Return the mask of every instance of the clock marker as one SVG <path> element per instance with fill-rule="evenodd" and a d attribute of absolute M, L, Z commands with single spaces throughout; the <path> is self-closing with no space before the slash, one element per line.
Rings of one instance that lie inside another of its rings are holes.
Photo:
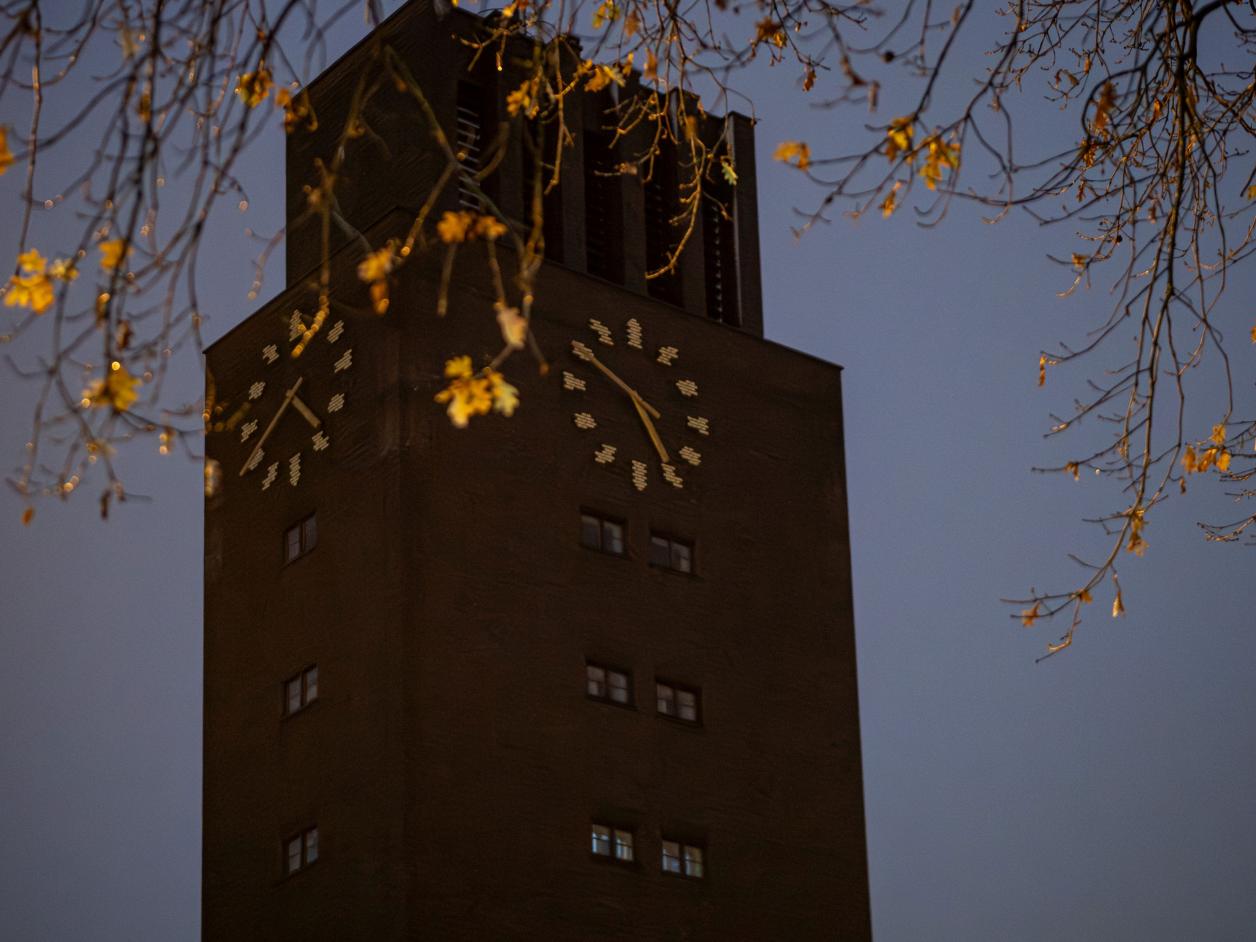
<path fill-rule="evenodd" d="M 594 319 L 589 319 L 589 326 L 598 336 L 599 341 L 606 346 L 614 346 L 612 332 L 600 320 Z"/>
<path fill-rule="evenodd" d="M 574 413 L 573 420 L 575 425 L 582 430 L 590 430 L 596 427 L 597 423 L 595 419 L 590 413 Z"/>
<path fill-rule="evenodd" d="M 258 447 L 252 454 L 244 466 L 245 470 L 252 470 L 259 465 L 265 453 Z"/>
<path fill-rule="evenodd" d="M 289 459 L 289 484 L 295 487 L 298 483 L 301 475 L 301 456 L 299 452 Z"/>
<path fill-rule="evenodd" d="M 662 463 L 663 477 L 676 488 L 683 488 L 683 479 L 677 474 L 674 466 L 667 463 Z"/>
<path fill-rule="evenodd" d="M 331 397 L 328 403 L 327 410 L 330 414 L 340 411 L 344 406 L 345 402 L 345 398 L 344 394 L 338 393 Z"/>
<path fill-rule="evenodd" d="M 333 372 L 338 373 L 347 370 L 352 366 L 352 349 L 347 349 L 341 357 L 334 363 Z"/>
<path fill-rule="evenodd" d="M 254 400 L 260 398 L 264 391 L 265 387 L 265 382 L 259 381 L 254 383 L 250 386 L 249 393 L 249 399 Z"/>
<path fill-rule="evenodd" d="M 701 454 L 689 446 L 685 446 L 680 449 L 679 453 L 682 458 L 690 464 L 697 467 L 701 461 Z"/>
<path fill-rule="evenodd" d="M 318 430 L 312 437 L 312 444 L 314 452 L 319 452 L 324 450 L 329 447 L 330 441 L 324 432 Z"/>
<path fill-rule="evenodd" d="M 344 322 L 342 321 L 337 321 L 327 333 L 327 339 L 329 343 L 336 343 L 342 335 L 344 331 Z"/>
<path fill-rule="evenodd" d="M 664 365 L 669 366 L 675 361 L 679 353 L 678 348 L 670 346 L 659 347 L 657 362 Z"/>
<path fill-rule="evenodd" d="M 643 339 L 641 323 L 634 318 L 630 318 L 626 323 L 627 345 L 636 349 L 642 349 L 643 345 L 642 341 Z"/>
<path fill-rule="evenodd" d="M 695 397 L 699 394 L 696 382 L 688 379 L 683 379 L 676 382 L 676 387 L 681 394 L 687 397 Z"/>
<path fill-rule="evenodd" d="M 647 467 L 644 462 L 633 460 L 631 473 L 633 486 L 639 491 L 644 491 L 647 485 Z"/>
<path fill-rule="evenodd" d="M 710 433 L 709 422 L 707 418 L 703 417 L 687 416 L 687 425 L 703 436 L 708 436 Z"/>
<path fill-rule="evenodd" d="M 261 489 L 264 491 L 268 489 L 277 478 L 279 463 L 275 462 L 269 465 L 266 475 L 262 482 Z"/>
<path fill-rule="evenodd" d="M 563 371 L 563 388 L 567 390 L 578 391 L 587 391 L 587 385 L 585 381 L 568 371 Z"/>
<path fill-rule="evenodd" d="M 264 360 L 268 365 L 274 363 L 279 357 L 277 346 L 275 344 L 271 344 L 264 347 L 262 351 L 262 356 Z"/>
<path fill-rule="evenodd" d="M 617 449 L 613 446 L 608 444 L 603 444 L 594 454 L 595 461 L 599 464 L 609 464 L 614 462 Z"/>
<path fill-rule="evenodd" d="M 241 425 L 241 436 L 240 440 L 243 442 L 248 440 L 248 439 L 256 430 L 258 426 L 257 420 L 251 420 Z"/>

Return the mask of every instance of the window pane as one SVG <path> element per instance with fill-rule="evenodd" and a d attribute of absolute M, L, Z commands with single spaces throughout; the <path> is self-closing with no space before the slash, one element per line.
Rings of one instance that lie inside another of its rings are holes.
<path fill-rule="evenodd" d="M 297 677 L 286 682 L 285 687 L 285 709 L 287 713 L 292 713 L 298 710 L 302 706 L 301 697 L 301 679 Z"/>
<path fill-rule="evenodd" d="M 668 685 L 656 683 L 657 706 L 658 712 L 665 715 L 675 715 L 675 697 L 676 691 Z"/>
<path fill-rule="evenodd" d="M 305 673 L 305 702 L 308 703 L 318 697 L 318 668 L 315 666 L 308 669 Z"/>
<path fill-rule="evenodd" d="M 633 836 L 631 832 L 616 829 L 614 833 L 615 841 L 615 858 L 622 861 L 631 861 L 634 859 L 633 854 Z"/>
<path fill-rule="evenodd" d="M 662 841 L 662 868 L 664 872 L 675 873 L 681 873 L 680 845 L 676 842 L 670 841 Z"/>
<path fill-rule="evenodd" d="M 314 548 L 317 542 L 317 528 L 315 515 L 312 515 L 302 523 L 302 545 L 303 551 L 307 552 Z"/>
<path fill-rule="evenodd" d="M 300 536 L 300 526 L 288 529 L 286 536 L 286 551 L 285 558 L 288 563 L 299 557 L 301 551 Z"/>
<path fill-rule="evenodd" d="M 629 679 L 626 674 L 615 671 L 609 671 L 608 675 L 610 699 L 616 703 L 627 704 L 630 700 L 630 692 Z"/>
<path fill-rule="evenodd" d="M 301 863 L 301 841 L 299 837 L 291 839 L 287 843 L 287 872 L 292 873 L 300 869 Z"/>
<path fill-rule="evenodd" d="M 601 521 L 596 517 L 587 514 L 581 516 L 581 544 L 586 547 L 596 549 L 601 549 Z"/>
<path fill-rule="evenodd" d="M 603 668 L 592 665 L 587 665 L 586 670 L 586 689 L 589 696 L 600 698 L 604 698 L 606 695 L 605 677 L 606 673 Z"/>
<path fill-rule="evenodd" d="M 592 827 L 592 853 L 600 855 L 610 855 L 611 851 L 610 829 L 603 825 L 594 824 Z"/>
<path fill-rule="evenodd" d="M 702 877 L 704 874 L 703 853 L 700 848 L 687 846 L 684 848 L 685 864 L 685 874 L 692 877 Z"/>
<path fill-rule="evenodd" d="M 319 836 L 317 828 L 312 828 L 304 834 L 305 844 L 305 863 L 308 864 L 318 860 L 318 850 Z"/>
<path fill-rule="evenodd" d="M 678 690 L 676 693 L 677 709 L 676 714 L 679 718 L 692 722 L 697 720 L 697 697 L 695 693 L 691 691 Z"/>
<path fill-rule="evenodd" d="M 691 572 L 691 550 L 688 545 L 678 542 L 671 543 L 671 564 L 672 568 L 680 572 L 687 573 Z"/>
<path fill-rule="evenodd" d="M 623 527 L 619 524 L 608 521 L 603 521 L 603 543 L 602 547 L 606 552 L 618 555 L 622 555 L 624 551 L 623 540 Z"/>
<path fill-rule="evenodd" d="M 670 541 L 662 537 L 652 535 L 651 540 L 649 564 L 657 566 L 670 566 Z"/>

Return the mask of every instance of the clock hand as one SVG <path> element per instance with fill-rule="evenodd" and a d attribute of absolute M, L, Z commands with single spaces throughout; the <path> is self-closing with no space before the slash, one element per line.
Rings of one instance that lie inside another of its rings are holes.
<path fill-rule="evenodd" d="M 666 464 L 671 463 L 668 453 L 663 445 L 655 427 L 649 416 L 646 412 L 645 405 L 639 398 L 634 395 L 633 402 L 650 438 L 662 461 Z"/>
<path fill-rule="evenodd" d="M 241 468 L 239 475 L 243 476 L 250 469 L 250 465 L 275 427 L 278 421 L 294 398 L 303 381 L 303 377 L 299 377 L 295 384 L 287 393 L 283 401 L 259 439 Z"/>
<path fill-rule="evenodd" d="M 303 402 L 299 396 L 294 396 L 292 400 L 292 405 L 313 428 L 317 429 L 321 427 L 321 421 L 313 411 Z"/>
<path fill-rule="evenodd" d="M 634 404 L 639 404 L 656 419 L 661 417 L 658 411 L 641 397 L 633 388 L 629 386 L 617 375 L 601 362 L 589 347 L 579 341 L 572 341 L 572 350 L 578 357 L 591 363 L 634 400 Z"/>

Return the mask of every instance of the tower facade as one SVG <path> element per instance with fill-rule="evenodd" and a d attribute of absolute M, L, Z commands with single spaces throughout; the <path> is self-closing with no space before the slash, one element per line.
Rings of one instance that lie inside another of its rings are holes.
<path fill-rule="evenodd" d="M 448 316 L 435 317 L 441 259 L 404 266 L 392 283 L 389 313 L 378 317 L 357 274 L 361 241 L 330 234 L 332 308 L 311 337 L 324 235 L 302 216 L 319 161 L 329 166 L 358 76 L 375 65 L 373 38 L 335 64 L 308 88 L 320 127 L 288 139 L 288 287 L 208 350 L 214 413 L 207 447 L 225 482 L 206 506 L 203 921 L 205 939 L 869 939 L 870 933 L 839 368 L 763 339 L 751 122 L 730 114 L 719 127 L 739 180 L 699 222 L 673 279 L 647 282 L 668 195 L 637 179 L 598 172 L 607 157 L 595 100 L 571 117 L 573 136 L 561 187 L 547 198 L 547 260 L 538 282 L 532 330 L 549 371 L 519 352 L 505 367 L 522 400 L 514 416 L 489 415 L 457 429 L 433 402 L 454 353 L 485 364 L 501 347 L 484 257 L 465 252 L 448 287 Z M 364 114 L 372 132 L 352 140 L 337 194 L 343 216 L 373 247 L 405 234 L 442 166 L 426 134 L 382 95 Z M 480 21 L 458 10 L 441 20 L 416 1 L 380 26 L 380 35 L 431 93 L 432 110 L 466 156 L 502 112 L 511 77 L 469 69 L 465 37 Z M 508 219 L 524 219 L 528 156 L 515 141 L 494 171 L 493 198 Z M 465 198 L 451 186 L 437 212 Z"/>

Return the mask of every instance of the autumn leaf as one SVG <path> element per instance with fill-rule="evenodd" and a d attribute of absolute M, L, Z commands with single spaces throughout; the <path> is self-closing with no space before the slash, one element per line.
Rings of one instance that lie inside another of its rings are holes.
<path fill-rule="evenodd" d="M 481 215 L 475 220 L 473 235 L 493 241 L 506 234 L 508 230 L 505 224 L 491 215 Z"/>
<path fill-rule="evenodd" d="M 1227 435 L 1224 422 L 1214 425 L 1211 432 L 1210 440 L 1219 446 L 1225 442 Z"/>
<path fill-rule="evenodd" d="M 119 412 L 127 411 L 138 398 L 138 388 L 143 384 L 140 379 L 131 375 L 119 361 L 113 361 L 106 378 L 94 380 L 82 393 L 82 406 L 94 408 L 109 406 Z"/>
<path fill-rule="evenodd" d="M 312 131 L 317 129 L 318 123 L 310 107 L 308 93 L 303 92 L 298 96 L 294 96 L 288 87 L 280 87 L 275 94 L 275 105 L 284 111 L 283 124 L 286 133 L 291 133 L 301 121 L 305 121 L 307 130 Z"/>
<path fill-rule="evenodd" d="M 1230 466 L 1231 460 L 1231 453 L 1222 448 L 1217 455 L 1215 463 L 1218 471 L 1227 472 Z"/>
<path fill-rule="evenodd" d="M 493 410 L 507 417 L 511 417 L 518 406 L 519 401 L 517 389 L 505 381 L 502 374 L 490 369 L 487 374 L 490 385 L 490 392 L 493 402 Z"/>
<path fill-rule="evenodd" d="M 4 306 L 9 307 L 24 307 L 39 315 L 48 309 L 55 301 L 55 291 L 51 280 L 46 271 L 47 261 L 35 248 L 18 255 L 19 274 L 10 277 L 4 297 Z"/>
<path fill-rule="evenodd" d="M 1068 462 L 1065 466 L 1066 472 L 1072 475 L 1073 479 L 1077 482 L 1080 478 L 1080 465 L 1076 462 Z"/>
<path fill-rule="evenodd" d="M 892 161 L 901 153 L 906 153 L 910 158 L 911 146 L 914 130 L 914 119 L 910 116 L 902 116 L 892 120 L 887 130 L 886 154 L 888 159 Z"/>
<path fill-rule="evenodd" d="M 357 272 L 359 279 L 367 283 L 379 281 L 385 279 L 392 270 L 393 262 L 393 253 L 391 244 L 368 254 L 358 267 Z"/>
<path fill-rule="evenodd" d="M 595 9 L 593 20 L 593 29 L 599 29 L 606 24 L 615 22 L 619 17 L 621 13 L 620 9 L 614 0 L 605 0 Z"/>
<path fill-rule="evenodd" d="M 512 349 L 520 349 L 524 346 L 528 330 L 528 320 L 521 316 L 518 308 L 502 304 L 498 302 L 495 306 L 496 310 L 496 317 L 504 342 Z"/>
<path fill-rule="evenodd" d="M 720 157 L 720 169 L 723 177 L 729 185 L 736 186 L 738 182 L 738 177 L 733 162 L 729 156 L 725 155 Z"/>
<path fill-rule="evenodd" d="M 27 506 L 24 511 L 21 518 L 23 526 L 29 526 L 35 515 L 35 510 L 33 506 Z"/>
<path fill-rule="evenodd" d="M 126 246 L 123 239 L 114 239 L 101 242 L 98 246 L 101 253 L 100 266 L 104 271 L 113 271 L 120 265 L 126 255 L 130 255 L 130 248 Z"/>
<path fill-rule="evenodd" d="M 539 111 L 539 78 L 535 76 L 523 82 L 518 88 L 507 94 L 507 106 L 508 114 L 512 117 L 522 113 L 529 119 L 536 117 Z"/>
<path fill-rule="evenodd" d="M 883 218 L 889 218 L 894 212 L 898 205 L 898 192 L 902 186 L 902 182 L 895 182 L 890 191 L 880 205 Z"/>
<path fill-rule="evenodd" d="M 0 175 L 3 175 L 7 170 L 15 161 L 15 159 L 9 148 L 7 141 L 7 128 L 0 126 Z"/>
<path fill-rule="evenodd" d="M 1105 136 L 1110 122 L 1110 114 L 1116 102 L 1116 89 L 1114 83 L 1110 81 L 1104 84 L 1096 101 L 1095 114 L 1091 126 L 1093 134 Z"/>
<path fill-rule="evenodd" d="M 475 215 L 469 211 L 462 210 L 458 211 L 446 211 L 437 224 L 437 234 L 442 241 L 448 244 L 466 242 L 471 232 L 471 228 L 475 220 Z"/>
<path fill-rule="evenodd" d="M 751 46 L 756 46 L 765 41 L 769 42 L 778 48 L 783 48 L 786 41 L 782 24 L 768 17 L 763 19 L 756 23 L 756 33 Z"/>
<path fill-rule="evenodd" d="M 1186 473 L 1194 473 L 1198 468 L 1198 458 L 1194 448 L 1188 445 L 1186 448 L 1182 458 L 1183 467 Z"/>
<path fill-rule="evenodd" d="M 1022 625 L 1025 627 L 1032 627 L 1034 623 L 1040 615 L 1040 602 L 1035 602 L 1032 608 L 1021 612 Z"/>
<path fill-rule="evenodd" d="M 61 258 L 52 262 L 48 269 L 48 274 L 54 279 L 69 282 L 77 280 L 79 273 L 72 259 Z"/>
<path fill-rule="evenodd" d="M 810 165 L 810 148 L 805 142 L 797 141 L 784 141 L 778 145 L 773 155 L 773 159 L 790 165 L 805 171 Z"/>
<path fill-rule="evenodd" d="M 590 61 L 586 61 L 585 65 L 591 74 L 585 84 L 585 89 L 592 93 L 598 92 L 613 84 L 623 87 L 626 82 L 618 66 L 596 64 Z"/>
<path fill-rule="evenodd" d="M 1116 618 L 1124 614 L 1126 610 L 1123 601 L 1120 589 L 1118 587 L 1112 606 L 1112 617 Z"/>
<path fill-rule="evenodd" d="M 1088 589 L 1082 589 L 1078 595 L 1078 600 L 1085 604 L 1089 604 L 1093 602 L 1093 598 Z"/>
<path fill-rule="evenodd" d="M 935 190 L 937 183 L 941 181 L 944 168 L 953 171 L 958 168 L 959 154 L 958 144 L 949 144 L 935 134 L 928 138 L 924 144 L 926 156 L 919 172 L 929 190 Z"/>
<path fill-rule="evenodd" d="M 1039 370 L 1037 384 L 1040 388 L 1045 385 L 1047 359 L 1045 354 L 1041 354 L 1039 361 Z"/>
<path fill-rule="evenodd" d="M 254 108 L 267 98 L 273 84 L 271 73 L 263 64 L 254 72 L 244 73 L 240 75 L 234 92 L 247 107 Z"/>

